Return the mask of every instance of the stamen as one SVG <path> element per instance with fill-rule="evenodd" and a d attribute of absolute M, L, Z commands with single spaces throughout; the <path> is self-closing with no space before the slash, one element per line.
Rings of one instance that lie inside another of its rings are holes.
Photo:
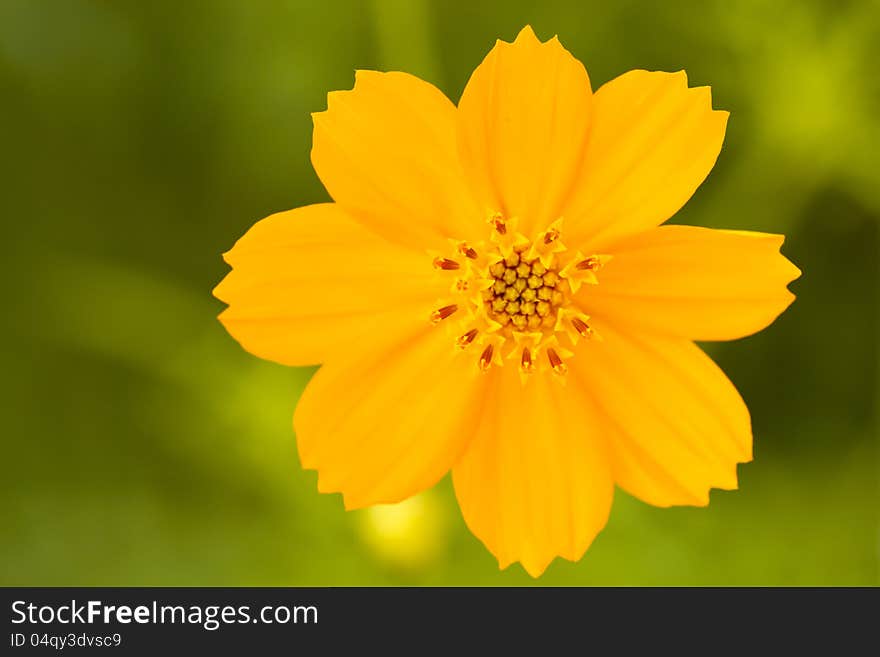
<path fill-rule="evenodd" d="M 521 371 L 527 374 L 533 372 L 534 368 L 534 364 L 532 359 L 530 350 L 526 347 L 522 350 L 521 361 Z"/>
<path fill-rule="evenodd" d="M 487 218 L 491 232 L 489 244 L 478 243 L 479 253 L 466 242 L 457 240 L 451 242 L 454 253 L 433 258 L 434 267 L 443 270 L 461 270 L 451 277 L 448 304 L 431 312 L 430 319 L 435 325 L 463 308 L 467 317 L 451 323 L 456 330 L 451 337 L 457 348 L 464 350 L 474 349 L 479 354 L 478 369 L 485 371 L 512 358 L 518 365 L 524 380 L 528 374 L 550 370 L 557 375 L 565 375 L 569 368 L 567 359 L 574 355 L 557 339 L 557 333 L 574 344 L 581 338 L 601 338 L 588 324 L 589 317 L 570 304 L 567 297 L 582 283 L 597 283 L 595 271 L 603 267 L 612 256 L 594 253 L 588 256 L 581 252 L 562 256 L 565 250 L 560 219 L 537 235 L 533 243 L 517 231 L 517 220 L 498 212 Z M 514 338 L 515 348 L 499 350 L 507 338 Z"/>
<path fill-rule="evenodd" d="M 507 232 L 507 227 L 506 223 L 500 215 L 494 215 L 490 220 L 490 221 L 497 232 L 501 235 L 505 235 Z"/>
<path fill-rule="evenodd" d="M 601 260 L 597 257 L 591 256 L 577 263 L 576 269 L 581 270 L 588 270 L 595 271 L 601 268 Z"/>
<path fill-rule="evenodd" d="M 544 244 L 548 245 L 552 243 L 557 240 L 560 236 L 560 232 L 556 228 L 552 228 L 544 234 L 544 238 L 543 240 Z"/>
<path fill-rule="evenodd" d="M 456 304 L 446 306 L 434 311 L 431 315 L 431 321 L 436 324 L 445 319 L 454 313 L 459 308 Z"/>
<path fill-rule="evenodd" d="M 478 334 L 478 329 L 472 329 L 467 332 L 458 338 L 456 342 L 457 346 L 463 349 L 472 343 Z"/>
<path fill-rule="evenodd" d="M 587 338 L 591 337 L 593 333 L 593 329 L 587 324 L 579 318 L 576 317 L 571 319 L 571 323 L 574 328 L 582 337 Z"/>
<path fill-rule="evenodd" d="M 470 259 L 476 259 L 478 256 L 477 252 L 472 248 L 465 242 L 461 242 L 458 246 L 458 252 L 462 255 Z"/>
<path fill-rule="evenodd" d="M 487 371 L 491 365 L 494 348 L 493 344 L 490 343 L 483 351 L 480 357 L 479 366 L 482 371 Z"/>
<path fill-rule="evenodd" d="M 434 267 L 441 270 L 456 270 L 460 268 L 460 264 L 452 259 L 446 258 L 436 257 L 433 261 Z"/>
<path fill-rule="evenodd" d="M 549 362 L 554 372 L 559 375 L 564 375 L 567 371 L 567 367 L 555 350 L 552 348 L 548 348 L 547 353 Z"/>

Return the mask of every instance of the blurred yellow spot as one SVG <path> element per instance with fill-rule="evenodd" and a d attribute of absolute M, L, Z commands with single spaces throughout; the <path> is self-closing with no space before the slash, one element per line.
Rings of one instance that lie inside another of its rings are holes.
<path fill-rule="evenodd" d="M 427 491 L 398 504 L 373 506 L 360 512 L 359 531 L 361 538 L 368 548 L 380 559 L 396 567 L 415 569 L 427 566 L 438 559 L 445 549 L 448 533 L 445 510 L 434 492 Z"/>

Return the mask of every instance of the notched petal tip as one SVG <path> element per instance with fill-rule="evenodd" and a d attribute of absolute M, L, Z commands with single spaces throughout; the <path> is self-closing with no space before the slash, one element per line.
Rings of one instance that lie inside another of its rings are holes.
<path fill-rule="evenodd" d="M 500 39 L 496 39 L 496 46 L 501 45 L 508 47 L 513 46 L 522 48 L 523 47 L 545 47 L 549 46 L 567 51 L 559 39 L 558 34 L 555 34 L 544 42 L 538 37 L 531 25 L 527 24 L 519 31 L 513 41 L 509 42 Z"/>
<path fill-rule="evenodd" d="M 512 558 L 508 556 L 503 557 L 495 555 L 497 561 L 499 571 L 503 571 L 515 564 L 518 563 L 529 576 L 535 579 L 541 577 L 556 557 L 554 556 L 539 559 L 525 558 Z M 493 551 L 486 546 L 491 553 Z"/>
<path fill-rule="evenodd" d="M 320 112 L 312 112 L 313 121 L 317 115 L 324 115 L 336 108 L 342 103 L 346 102 L 355 92 L 361 91 L 366 87 L 385 76 L 390 75 L 390 73 L 368 69 L 355 69 L 354 74 L 354 83 L 350 89 L 334 90 L 327 93 L 327 109 Z"/>
<path fill-rule="evenodd" d="M 229 272 L 218 284 L 213 287 L 212 292 L 212 296 L 225 303 L 229 304 L 228 298 L 226 295 L 226 289 L 228 286 L 227 280 L 229 276 Z M 228 308 L 219 314 L 218 318 L 229 309 Z"/>
<path fill-rule="evenodd" d="M 531 577 L 536 579 L 543 575 L 554 559 L 554 557 L 548 558 L 550 559 L 531 562 L 533 561 L 522 561 L 520 562 L 523 568 Z"/>
<path fill-rule="evenodd" d="M 531 41 L 537 43 L 541 43 L 530 24 L 526 24 L 518 33 L 513 43 L 517 43 L 521 40 L 526 41 Z"/>
<path fill-rule="evenodd" d="M 788 278 L 787 285 L 801 278 L 804 272 L 795 264 L 781 251 L 781 246 L 784 244 L 785 236 L 780 234 L 780 239 L 777 248 L 780 257 L 785 261 L 785 265 L 788 271 Z M 792 295 L 792 300 L 794 300 L 794 295 Z"/>
<path fill-rule="evenodd" d="M 745 231 L 725 231 L 755 237 L 763 237 L 770 241 L 778 257 L 782 259 L 785 272 L 783 276 L 786 286 L 800 278 L 804 272 L 796 265 L 783 253 L 781 249 L 785 242 L 786 237 L 784 234 L 764 233 Z M 797 298 L 788 290 L 790 297 L 786 308 Z"/>

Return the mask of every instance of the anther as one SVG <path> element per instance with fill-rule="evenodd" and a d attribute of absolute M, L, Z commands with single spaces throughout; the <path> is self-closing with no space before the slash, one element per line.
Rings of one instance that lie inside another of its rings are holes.
<path fill-rule="evenodd" d="M 526 346 L 522 351 L 521 360 L 521 371 L 524 373 L 529 373 L 533 372 L 534 366 L 530 351 Z"/>
<path fill-rule="evenodd" d="M 459 337 L 456 342 L 457 346 L 463 349 L 472 343 L 478 334 L 478 329 L 472 329 L 467 332 Z"/>
<path fill-rule="evenodd" d="M 592 336 L 593 332 L 592 328 L 588 324 L 576 317 L 571 319 L 571 323 L 574 328 L 582 337 L 587 338 Z"/>
<path fill-rule="evenodd" d="M 466 292 L 469 288 L 469 281 L 466 279 L 458 279 L 456 282 L 456 290 L 459 292 Z"/>
<path fill-rule="evenodd" d="M 548 245 L 552 243 L 558 239 L 561 233 L 556 229 L 552 228 L 545 233 L 543 238 L 544 244 Z"/>
<path fill-rule="evenodd" d="M 433 261 L 434 267 L 441 270 L 456 270 L 460 268 L 460 264 L 452 259 L 446 258 L 436 257 Z"/>
<path fill-rule="evenodd" d="M 567 367 L 555 350 L 552 348 L 548 348 L 547 353 L 550 364 L 553 370 L 556 374 L 563 375 L 567 372 Z"/>
<path fill-rule="evenodd" d="M 494 215 L 490 220 L 490 222 L 498 233 L 501 235 L 505 235 L 507 232 L 507 228 L 506 223 L 500 215 Z"/>
<path fill-rule="evenodd" d="M 601 262 L 599 258 L 594 256 L 591 256 L 577 263 L 576 269 L 581 270 L 588 270 L 595 271 L 601 268 Z"/>
<path fill-rule="evenodd" d="M 483 351 L 480 357 L 479 361 L 479 365 L 480 369 L 484 371 L 488 370 L 490 365 L 491 365 L 494 348 L 493 344 L 489 344 Z"/>
<path fill-rule="evenodd" d="M 431 321 L 436 324 L 452 315 L 459 308 L 456 304 L 446 306 L 434 311 L 431 315 Z"/>
<path fill-rule="evenodd" d="M 466 243 L 461 241 L 458 246 L 458 252 L 462 255 L 470 259 L 476 259 L 478 256 L 477 252 Z"/>

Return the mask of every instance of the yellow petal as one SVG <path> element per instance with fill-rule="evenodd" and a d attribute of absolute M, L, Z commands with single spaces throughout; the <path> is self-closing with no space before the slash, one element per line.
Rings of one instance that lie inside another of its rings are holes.
<path fill-rule="evenodd" d="M 455 350 L 446 332 L 429 325 L 400 321 L 397 328 L 377 337 L 378 342 L 356 354 L 326 363 L 314 377 L 297 405 L 294 421 L 301 462 L 305 468 L 319 470 L 318 488 L 322 492 L 343 492 L 346 509 L 358 508 L 374 504 L 398 502 L 430 486 L 446 474 L 470 438 L 483 397 L 486 378 L 479 375 L 472 355 Z"/>
<path fill-rule="evenodd" d="M 736 464 L 752 460 L 752 441 L 749 413 L 739 394 L 721 370 L 692 342 L 680 339 L 633 337 L 596 322 L 603 341 L 583 341 L 570 364 L 569 377 L 588 390 L 603 427 L 611 451 L 615 481 L 623 489 L 646 502 L 658 506 L 708 504 L 709 488 L 735 489 L 737 485 Z"/>
<path fill-rule="evenodd" d="M 706 87 L 688 88 L 686 74 L 635 70 L 624 74 L 602 86 L 594 96 L 591 131 L 582 165 L 574 186 L 574 192 L 564 212 L 566 219 L 566 243 L 598 249 L 620 236 L 657 226 L 675 214 L 689 199 L 711 170 L 719 154 L 725 133 L 728 111 L 712 111 L 710 89 Z"/>
<path fill-rule="evenodd" d="M 488 212 L 501 212 L 506 218 L 519 217 L 521 231 L 530 237 L 559 217 L 562 205 L 569 192 L 583 149 L 589 125 L 592 93 L 588 76 L 582 64 L 563 48 L 556 37 L 542 44 L 527 26 L 512 44 L 499 41 L 472 75 L 459 103 L 459 133 L 462 164 L 477 196 Z"/>
<path fill-rule="evenodd" d="M 742 231 L 727 231 L 688 226 L 670 225 L 652 229 L 619 242 L 612 247 L 614 257 L 601 272 L 599 285 L 580 290 L 577 297 L 587 313 L 612 323 L 650 332 L 699 340 L 723 340 L 739 338 L 765 328 L 795 299 L 785 286 L 800 275 L 800 270 L 778 252 L 784 236 Z"/>
<path fill-rule="evenodd" d="M 254 225 L 224 257 L 233 269 L 215 289 L 213 294 L 230 305 L 220 316 L 220 320 L 235 339 L 248 351 L 258 356 L 288 365 L 319 364 L 363 333 L 383 330 L 395 311 L 414 306 L 413 315 L 426 317 L 435 298 L 443 293 L 431 269 L 427 256 L 389 243 L 367 231 L 334 204 L 318 204 L 275 214 Z"/>
<path fill-rule="evenodd" d="M 354 90 L 333 92 L 328 95 L 328 110 L 313 114 L 314 123 L 312 164 L 333 199 L 360 221 L 389 240 L 412 245 L 420 249 L 445 247 L 447 238 L 475 240 L 485 233 L 483 217 L 474 204 L 463 180 L 456 147 L 456 108 L 436 87 L 411 75 L 395 72 L 357 71 Z"/>
<path fill-rule="evenodd" d="M 579 559 L 606 522 L 612 501 L 613 487 L 608 459 L 600 430 L 585 412 L 583 394 L 574 386 L 563 386 L 549 376 L 537 376 L 524 386 L 519 379 L 517 368 L 507 365 L 491 373 L 492 382 L 477 433 L 452 472 L 455 489 L 466 524 L 496 557 L 501 569 L 518 560 L 533 577 L 540 575 L 556 555 L 572 560 Z"/>

